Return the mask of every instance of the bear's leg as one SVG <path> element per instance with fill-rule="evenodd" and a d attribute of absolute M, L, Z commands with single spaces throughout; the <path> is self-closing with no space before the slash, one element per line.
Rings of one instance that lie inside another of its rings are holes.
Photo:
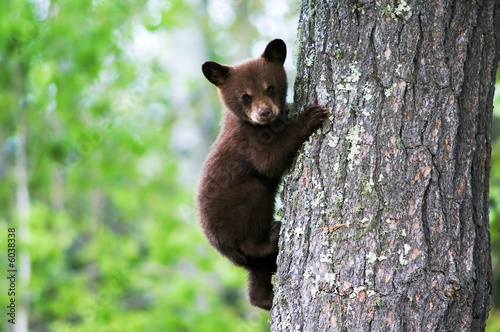
<path fill-rule="evenodd" d="M 282 222 L 274 222 L 269 232 L 269 237 L 264 239 L 257 242 L 255 238 L 254 238 L 249 235 L 245 242 L 241 243 L 240 246 L 241 249 L 246 256 L 256 258 L 263 258 L 271 256 L 276 256 L 278 252 L 278 241 L 281 223 Z"/>
<path fill-rule="evenodd" d="M 276 271 L 276 265 L 275 256 L 270 258 L 262 261 L 262 265 L 254 269 L 249 269 L 249 275 L 248 279 L 249 283 L 249 290 L 248 294 L 250 303 L 255 306 L 259 307 L 266 310 L 270 310 L 272 305 L 273 299 L 273 287 L 271 283 L 272 274 Z"/>

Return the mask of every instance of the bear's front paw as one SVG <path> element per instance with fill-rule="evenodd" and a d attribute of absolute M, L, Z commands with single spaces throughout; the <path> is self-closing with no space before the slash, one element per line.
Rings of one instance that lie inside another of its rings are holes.
<path fill-rule="evenodd" d="M 311 133 L 313 132 L 321 126 L 321 124 L 327 117 L 328 110 L 322 105 L 313 104 L 306 106 L 304 110 L 301 114 L 302 120 Z"/>

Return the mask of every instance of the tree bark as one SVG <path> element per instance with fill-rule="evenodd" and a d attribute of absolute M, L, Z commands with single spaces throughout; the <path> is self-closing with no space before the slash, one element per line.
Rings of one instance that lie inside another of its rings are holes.
<path fill-rule="evenodd" d="M 285 180 L 283 193 L 284 213 L 276 279 L 274 304 L 271 314 L 273 331 L 483 331 L 490 307 L 491 271 L 488 208 L 488 189 L 493 93 L 500 46 L 500 4 L 496 0 L 462 1 L 344 1 L 331 3 L 313 0 L 303 0 L 299 25 L 299 48 L 295 94 L 296 110 L 316 101 L 330 108 L 330 121 L 303 146 Z"/>

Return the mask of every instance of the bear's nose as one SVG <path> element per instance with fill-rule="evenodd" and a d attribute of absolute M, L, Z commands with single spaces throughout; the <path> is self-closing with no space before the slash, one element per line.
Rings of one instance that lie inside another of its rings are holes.
<path fill-rule="evenodd" d="M 270 109 L 268 108 L 264 108 L 259 110 L 259 115 L 262 119 L 266 119 L 270 117 L 271 115 L 272 114 Z"/>

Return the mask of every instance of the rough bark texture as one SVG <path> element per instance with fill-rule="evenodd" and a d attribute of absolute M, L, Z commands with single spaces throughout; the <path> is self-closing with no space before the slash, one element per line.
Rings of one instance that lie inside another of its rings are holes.
<path fill-rule="evenodd" d="M 297 109 L 316 101 L 330 108 L 330 122 L 303 147 L 285 180 L 283 197 L 284 209 L 272 321 L 272 331 L 482 331 L 490 309 L 491 273 L 488 207 L 488 191 L 493 85 L 498 61 L 500 16 L 498 1 L 351 1 L 329 2 L 304 0 L 299 25 L 299 48 L 295 94 Z"/>

